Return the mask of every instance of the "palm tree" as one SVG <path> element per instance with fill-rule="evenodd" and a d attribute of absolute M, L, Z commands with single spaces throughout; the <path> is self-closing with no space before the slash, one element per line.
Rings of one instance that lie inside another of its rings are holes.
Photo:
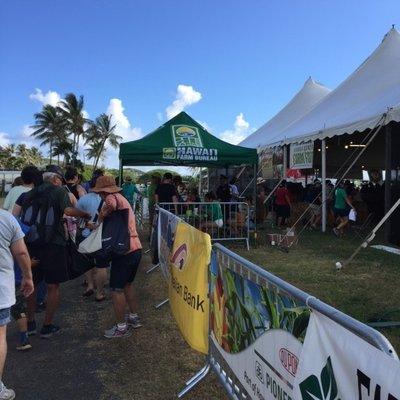
<path fill-rule="evenodd" d="M 84 116 L 83 112 L 84 102 L 84 98 L 82 95 L 77 98 L 75 94 L 71 93 L 68 93 L 57 108 L 61 114 L 67 122 L 68 126 L 68 130 L 73 136 L 73 162 L 75 162 L 76 157 L 78 153 L 79 143 L 80 136 L 84 137 L 85 131 L 85 124 L 89 122 Z"/>
<path fill-rule="evenodd" d="M 50 165 L 52 161 L 53 149 L 54 145 L 66 135 L 66 121 L 61 114 L 57 108 L 50 105 L 45 105 L 41 112 L 34 114 L 35 124 L 31 127 L 36 130 L 30 135 L 42 140 L 40 146 L 49 145 L 49 151 Z"/>
<path fill-rule="evenodd" d="M 64 164 L 68 164 L 70 160 L 71 154 L 73 154 L 73 141 L 66 136 L 60 140 L 59 139 L 53 148 L 53 156 L 58 158 L 58 165 L 60 165 L 60 156 L 63 156 L 63 162 Z"/>
<path fill-rule="evenodd" d="M 96 169 L 100 159 L 104 157 L 107 142 L 112 148 L 117 148 L 122 137 L 115 133 L 116 125 L 112 125 L 112 116 L 104 113 L 97 117 L 95 121 L 91 123 L 89 128 L 87 131 L 86 144 L 91 145 L 87 153 L 89 158 L 93 158 L 94 160 L 93 170 Z"/>

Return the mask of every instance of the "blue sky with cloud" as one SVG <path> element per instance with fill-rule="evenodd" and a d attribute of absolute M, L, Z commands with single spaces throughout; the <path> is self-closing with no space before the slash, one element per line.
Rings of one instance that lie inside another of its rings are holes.
<path fill-rule="evenodd" d="M 0 143 L 15 142 L 30 142 L 29 125 L 33 123 L 33 115 L 45 103 L 54 104 L 67 92 L 85 95 L 85 109 L 91 119 L 103 112 L 112 114 L 124 140 L 133 140 L 154 129 L 169 117 L 184 109 L 215 134 L 231 142 L 237 142 L 272 117 L 293 95 L 310 75 L 327 86 L 334 88 L 363 61 L 378 44 L 393 23 L 400 23 L 400 2 L 396 0 L 372 1 L 354 1 L 294 0 L 280 1 L 142 0 L 73 0 L 65 1 L 35 0 L 1 1 L 0 8 Z M 109 152 L 108 163 L 116 165 L 116 152 Z"/>

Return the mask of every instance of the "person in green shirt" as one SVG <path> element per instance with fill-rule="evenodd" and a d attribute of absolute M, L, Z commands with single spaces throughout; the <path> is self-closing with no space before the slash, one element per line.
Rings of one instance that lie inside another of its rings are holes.
<path fill-rule="evenodd" d="M 334 204 L 334 209 L 333 209 L 337 224 L 333 229 L 334 234 L 339 237 L 343 235 L 344 229 L 348 223 L 349 219 L 349 213 L 350 209 L 356 210 L 355 209 L 350 200 L 348 196 L 344 187 L 343 182 L 340 182 L 334 193 L 335 197 Z"/>
<path fill-rule="evenodd" d="M 137 189 L 136 185 L 132 182 L 132 178 L 130 176 L 126 176 L 124 182 L 122 186 L 122 192 L 123 196 L 127 199 L 133 209 L 136 201 L 137 195 L 140 195 L 140 191 Z"/>
<path fill-rule="evenodd" d="M 224 223 L 222 210 L 221 206 L 217 200 L 216 195 L 212 192 L 208 192 L 205 196 L 205 201 L 209 203 L 204 208 L 206 215 L 206 219 L 200 223 L 200 230 L 207 232 L 212 231 L 216 228 L 222 228 Z"/>

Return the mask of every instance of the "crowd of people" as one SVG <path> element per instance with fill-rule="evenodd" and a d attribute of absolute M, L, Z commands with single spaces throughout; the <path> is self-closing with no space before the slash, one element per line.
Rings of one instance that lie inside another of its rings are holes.
<path fill-rule="evenodd" d="M 333 233 L 339 237 L 343 236 L 351 220 L 364 220 L 378 221 L 384 215 L 384 185 L 379 171 L 370 171 L 370 180 L 357 186 L 349 180 L 342 180 L 334 185 L 331 180 L 326 180 L 326 202 L 328 221 L 332 226 Z M 308 212 L 302 222 L 312 229 L 318 229 L 322 219 L 322 182 L 316 178 L 313 182 L 304 186 L 300 183 L 289 182 L 282 180 L 276 190 L 269 198 L 268 202 L 264 201 L 272 190 L 265 186 L 265 180 L 259 180 L 258 191 L 258 196 L 261 200 L 258 207 L 258 214 L 262 216 L 256 220 L 262 223 L 268 214 L 273 212 L 275 216 L 274 222 L 278 228 L 285 228 L 297 221 L 291 219 L 295 204 L 304 203 L 308 206 Z"/>
<path fill-rule="evenodd" d="M 85 275 L 86 289 L 82 295 L 88 298 L 93 295 L 96 301 L 103 301 L 106 297 L 104 289 L 109 268 L 109 284 L 115 319 L 115 324 L 103 333 L 106 338 L 117 338 L 130 336 L 133 329 L 141 327 L 141 322 L 137 313 L 138 303 L 133 284 L 141 259 L 142 247 L 136 228 L 136 223 L 133 209 L 134 197 L 137 193 L 128 176 L 122 188 L 117 186 L 114 177 L 105 175 L 101 170 L 95 170 L 89 183 L 81 184 L 79 175 L 76 169 L 71 167 L 63 171 L 59 166 L 49 165 L 43 172 L 34 166 L 28 166 L 23 169 L 20 177 L 9 192 L 0 213 L 0 400 L 13 399 L 15 395 L 14 391 L 5 387 L 2 378 L 7 350 L 6 329 L 12 318 L 17 322 L 19 333 L 17 350 L 24 351 L 32 348 L 29 337 L 37 334 L 47 340 L 61 330 L 60 326 L 54 323 L 60 301 L 60 285 L 71 279 L 70 266 L 71 259 L 69 249 L 73 246 L 77 247 L 94 230 L 104 221 L 111 218 L 114 213 L 125 210 L 128 216 L 127 227 L 130 242 L 124 254 L 111 254 L 106 258 L 86 256 L 86 261 L 90 265 Z M 45 299 L 43 324 L 39 330 L 36 323 L 36 315 Z"/>

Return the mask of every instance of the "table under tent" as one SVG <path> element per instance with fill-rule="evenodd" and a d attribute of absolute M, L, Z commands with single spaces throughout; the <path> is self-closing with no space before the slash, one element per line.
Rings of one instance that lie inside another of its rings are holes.
<path fill-rule="evenodd" d="M 282 153 L 281 161 L 284 177 L 289 169 L 298 169 L 304 174 L 313 174 L 316 170 L 322 182 L 322 231 L 326 229 L 327 212 L 326 207 L 326 178 L 362 179 L 362 171 L 380 170 L 384 171 L 385 211 L 389 210 L 400 195 L 400 73 L 400 33 L 393 27 L 372 54 L 346 79 L 334 91 L 321 93 L 320 99 L 305 113 L 297 112 L 291 103 L 296 103 L 296 96 L 288 105 L 292 112 L 292 121 L 288 118 L 278 126 L 272 124 L 272 130 L 267 128 L 272 123 L 266 124 L 240 144 L 257 147 L 260 158 L 260 167 L 265 153 Z M 391 216 L 392 224 L 386 223 L 386 238 L 397 246 L 400 242 L 400 210 Z"/>
<path fill-rule="evenodd" d="M 125 143 L 121 143 L 119 155 L 120 165 L 120 180 L 123 172 L 123 167 L 132 166 L 170 166 L 226 168 L 233 166 L 251 166 L 253 172 L 250 179 L 257 175 L 258 158 L 256 149 L 248 148 L 230 144 L 212 135 L 185 112 L 181 112 L 158 128 L 141 139 Z M 253 185 L 254 200 L 256 196 L 256 178 Z"/>

